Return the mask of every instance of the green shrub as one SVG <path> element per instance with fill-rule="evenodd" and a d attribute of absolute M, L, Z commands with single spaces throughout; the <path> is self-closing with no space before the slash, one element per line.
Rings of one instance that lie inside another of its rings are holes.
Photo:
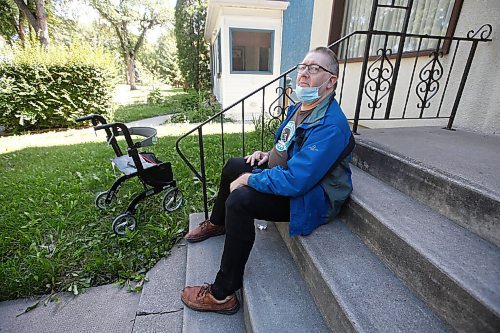
<path fill-rule="evenodd" d="M 147 98 L 147 103 L 150 104 L 158 104 L 162 103 L 163 99 L 163 97 L 159 88 L 155 88 L 149 92 Z"/>
<path fill-rule="evenodd" d="M 99 113 L 109 117 L 112 111 L 111 104 L 111 96 L 116 71 L 111 57 L 102 51 L 93 49 L 83 44 L 68 47 L 52 46 L 47 52 L 38 46 L 29 46 L 24 49 L 14 47 L 8 56 L 3 56 L 4 61 L 0 63 L 0 123 L 12 132 L 76 126 L 75 119 L 83 115 L 91 113 Z"/>
<path fill-rule="evenodd" d="M 170 122 L 185 122 L 194 123 L 203 122 L 221 111 L 221 105 L 217 102 L 214 99 L 209 92 L 205 91 L 206 92 L 191 92 L 185 95 L 181 95 L 178 101 L 179 105 L 179 113 L 172 116 Z"/>

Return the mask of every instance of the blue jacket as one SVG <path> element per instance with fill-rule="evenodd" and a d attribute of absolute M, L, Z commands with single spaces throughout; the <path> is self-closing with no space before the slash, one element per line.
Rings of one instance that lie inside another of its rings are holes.
<path fill-rule="evenodd" d="M 351 171 L 349 167 L 350 155 L 333 170 L 329 170 L 348 145 L 351 133 L 348 121 L 334 98 L 328 108 L 316 107 L 311 114 L 296 130 L 292 143 L 288 149 L 287 169 L 279 166 L 251 175 L 248 180 L 248 185 L 261 192 L 290 197 L 290 219 L 289 232 L 290 236 L 310 234 L 316 227 L 329 221 L 339 213 L 342 204 L 352 191 Z M 291 107 L 286 118 L 277 131 L 275 139 L 276 144 L 285 125 L 300 107 L 300 103 Z M 321 103 L 328 103 L 331 98 L 327 98 Z"/>

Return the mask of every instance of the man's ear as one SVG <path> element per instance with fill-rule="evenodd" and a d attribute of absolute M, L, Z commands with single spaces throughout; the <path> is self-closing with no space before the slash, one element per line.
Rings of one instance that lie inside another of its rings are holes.
<path fill-rule="evenodd" d="M 330 89 L 336 85 L 338 79 L 337 76 L 333 75 L 332 75 L 329 80 L 327 84 L 327 89 Z"/>

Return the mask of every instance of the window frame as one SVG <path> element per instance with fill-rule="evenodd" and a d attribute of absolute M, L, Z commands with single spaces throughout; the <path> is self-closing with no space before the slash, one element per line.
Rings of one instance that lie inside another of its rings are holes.
<path fill-rule="evenodd" d="M 221 44 L 221 39 L 222 35 L 220 29 L 217 33 L 214 43 L 214 50 L 217 49 L 217 58 L 214 62 L 214 71 L 217 78 L 220 78 L 222 73 L 222 63 Z"/>
<path fill-rule="evenodd" d="M 219 30 L 216 35 L 213 44 L 210 45 L 210 55 L 211 77 L 211 81 L 213 87 L 216 79 L 221 79 L 222 70 L 222 66 L 221 43 L 221 31 Z"/>
<path fill-rule="evenodd" d="M 344 25 L 344 21 L 346 0 L 333 0 L 330 24 L 330 28 L 328 41 L 328 45 L 330 45 L 341 38 L 342 38 L 342 30 Z M 455 33 L 463 3 L 464 0 L 455 0 L 449 22 L 445 37 L 453 37 Z M 435 50 L 423 50 L 419 51 L 407 51 L 402 53 L 402 57 L 407 58 L 416 57 L 417 55 L 422 56 L 430 55 Z M 451 40 L 444 40 L 440 50 L 444 54 L 448 54 L 450 50 Z M 361 62 L 365 59 L 362 57 L 355 57 L 357 58 L 339 59 L 339 62 Z M 331 49 L 338 55 L 338 45 Z M 377 59 L 378 56 L 369 56 L 369 61 Z M 396 58 L 397 54 L 393 54 L 388 57 L 391 58 Z"/>
<path fill-rule="evenodd" d="M 230 67 L 229 70 L 230 74 L 246 74 L 269 75 L 273 75 L 274 65 L 274 50 L 275 34 L 275 30 L 263 29 L 241 28 L 229 27 L 229 63 Z M 262 32 L 271 33 L 271 40 L 269 62 L 269 71 L 233 71 L 233 58 L 232 47 L 233 49 L 232 40 L 233 40 L 232 36 L 233 31 L 258 32 Z"/>

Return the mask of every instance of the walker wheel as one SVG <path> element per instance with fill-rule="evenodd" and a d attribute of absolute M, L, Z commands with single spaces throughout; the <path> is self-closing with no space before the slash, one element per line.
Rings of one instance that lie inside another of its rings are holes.
<path fill-rule="evenodd" d="M 125 235 L 126 231 L 126 229 L 128 229 L 132 231 L 136 228 L 136 219 L 134 216 L 127 212 L 128 213 L 121 214 L 115 218 L 112 224 L 113 231 L 118 235 Z"/>
<path fill-rule="evenodd" d="M 112 195 L 110 203 L 106 202 L 107 194 L 108 196 L 108 191 L 106 191 L 99 193 L 96 197 L 95 202 L 96 206 L 101 209 L 104 210 L 108 208 L 112 205 L 114 200 L 116 199 L 116 195 L 114 194 Z"/>
<path fill-rule="evenodd" d="M 179 208 L 183 201 L 183 196 L 181 191 L 176 187 L 169 189 L 165 194 L 162 200 L 162 205 L 165 211 L 172 212 Z"/>

